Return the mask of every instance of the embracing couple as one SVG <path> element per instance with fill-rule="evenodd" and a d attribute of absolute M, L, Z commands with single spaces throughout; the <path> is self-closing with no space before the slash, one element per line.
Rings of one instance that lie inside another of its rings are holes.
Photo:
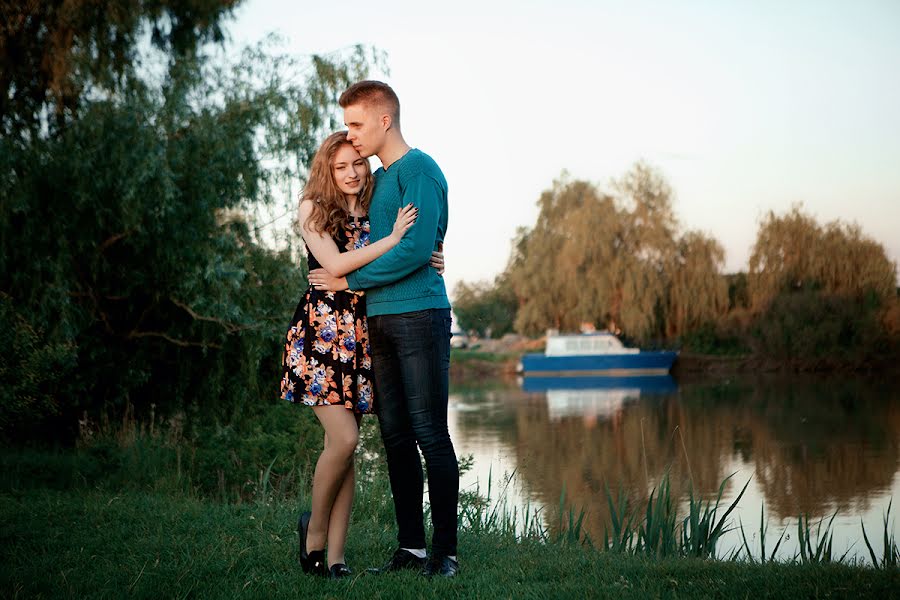
<path fill-rule="evenodd" d="M 458 464 L 447 426 L 450 324 L 450 306 L 443 280 L 443 257 L 440 252 L 447 228 L 447 183 L 439 167 L 428 155 L 408 145 L 401 134 L 399 100 L 391 87 L 379 81 L 362 81 L 348 88 L 339 99 L 347 129 L 327 137 L 315 156 L 299 207 L 300 228 L 307 248 L 310 268 L 309 287 L 298 306 L 285 339 L 282 399 L 311 407 L 325 430 L 325 443 L 314 473 L 311 512 L 302 513 L 298 525 L 301 564 L 305 572 L 340 578 L 352 574 L 345 562 L 344 551 L 355 485 L 354 458 L 362 415 L 374 412 L 378 417 L 386 455 L 398 529 L 398 548 L 379 572 L 415 569 L 425 576 L 458 574 L 457 539 Z M 418 448 L 423 454 L 427 470 L 433 530 L 431 554 L 427 555 L 423 514 L 423 475 Z M 372 174 L 367 158 L 376 154 L 383 166 Z"/>

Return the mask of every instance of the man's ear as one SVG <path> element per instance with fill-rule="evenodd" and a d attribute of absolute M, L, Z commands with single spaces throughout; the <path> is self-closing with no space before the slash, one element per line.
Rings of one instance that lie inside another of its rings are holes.
<path fill-rule="evenodd" d="M 387 114 L 381 115 L 381 121 L 383 130 L 386 131 L 390 130 L 392 128 L 393 122 L 391 115 Z"/>

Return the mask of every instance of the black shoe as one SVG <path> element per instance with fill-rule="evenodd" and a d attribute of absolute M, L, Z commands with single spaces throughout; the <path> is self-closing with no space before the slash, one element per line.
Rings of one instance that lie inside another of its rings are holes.
<path fill-rule="evenodd" d="M 330 576 L 333 579 L 338 579 L 351 576 L 352 572 L 346 564 L 342 563 L 336 563 L 329 568 Z"/>
<path fill-rule="evenodd" d="M 404 569 L 417 570 L 421 569 L 425 566 L 426 558 L 420 558 L 408 551 L 401 548 L 398 548 L 386 564 L 380 568 L 370 568 L 366 570 L 371 573 L 375 573 L 396 572 Z"/>
<path fill-rule="evenodd" d="M 299 555 L 299 562 L 304 572 L 323 576 L 327 575 L 324 550 L 308 551 L 306 545 L 306 541 L 311 513 L 308 511 L 302 514 L 298 521 L 298 533 L 300 550 Z"/>
<path fill-rule="evenodd" d="M 419 574 L 426 577 L 431 577 L 435 575 L 439 575 L 445 577 L 454 577 L 459 573 L 460 567 L 458 561 L 446 556 L 440 557 L 436 556 L 432 556 L 426 563 Z"/>

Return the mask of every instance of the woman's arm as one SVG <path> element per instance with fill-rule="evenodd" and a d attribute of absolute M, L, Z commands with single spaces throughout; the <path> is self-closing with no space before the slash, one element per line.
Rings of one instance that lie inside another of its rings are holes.
<path fill-rule="evenodd" d="M 306 225 L 311 214 L 313 206 L 311 200 L 304 200 L 300 205 L 299 213 L 301 234 L 313 255 L 326 271 L 335 277 L 339 278 L 350 272 L 363 266 L 381 256 L 396 245 L 416 220 L 417 210 L 411 204 L 400 209 L 392 233 L 387 237 L 358 249 L 341 253 L 333 239 L 326 234 L 307 229 Z"/>
<path fill-rule="evenodd" d="M 331 291 L 341 291 L 349 289 L 346 277 L 336 277 L 332 276 L 324 269 L 315 269 L 309 272 L 309 283 L 318 290 Z M 444 267 L 443 242 L 438 243 L 438 250 L 432 252 L 432 257 L 429 263 L 431 267 L 436 269 L 438 275 L 443 275 Z"/>

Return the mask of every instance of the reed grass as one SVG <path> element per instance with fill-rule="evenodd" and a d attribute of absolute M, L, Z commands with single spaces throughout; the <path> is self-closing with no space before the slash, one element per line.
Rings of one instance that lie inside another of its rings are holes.
<path fill-rule="evenodd" d="M 167 498 L 269 509 L 277 506 L 308 507 L 312 466 L 307 454 L 275 435 L 251 428 L 248 436 L 227 428 L 206 430 L 205 436 L 187 436 L 169 427 L 136 427 L 132 424 L 122 431 L 93 429 L 91 436 L 74 451 L 0 450 L 0 497 L 17 497 L 31 490 L 55 490 L 76 495 L 88 493 L 161 495 Z M 505 544 L 536 544 L 548 548 L 578 548 L 607 555 L 632 555 L 656 560 L 729 558 L 748 563 L 793 563 L 814 564 L 845 563 L 847 555 L 833 556 L 833 517 L 815 522 L 807 515 L 801 515 L 798 524 L 799 553 L 785 560 L 776 558 L 787 531 L 783 529 L 772 550 L 766 547 L 767 528 L 763 506 L 760 512 L 760 547 L 757 559 L 740 524 L 742 544 L 735 550 L 722 554 L 721 537 L 735 528 L 732 516 L 750 481 L 726 507 L 722 503 L 725 488 L 733 475 L 723 480 L 715 497 L 705 501 L 690 488 L 684 514 L 678 514 L 679 501 L 672 497 L 668 473 L 664 474 L 645 502 L 635 503 L 621 488 L 616 496 L 603 484 L 611 520 L 603 525 L 603 540 L 593 540 L 587 533 L 587 511 L 568 502 L 565 488 L 561 491 L 555 515 L 552 508 L 527 502 L 524 507 L 510 506 L 507 493 L 515 478 L 515 471 L 496 478 L 491 471 L 487 480 L 461 492 L 459 508 L 461 536 L 485 536 Z M 378 437 L 374 419 L 365 420 L 362 435 L 362 447 L 357 457 L 358 486 L 354 512 L 354 527 L 366 526 L 381 532 L 393 532 L 394 518 L 386 467 L 377 451 Z M 863 526 L 863 536 L 874 566 L 884 570 L 898 569 L 900 550 L 889 525 L 890 506 L 884 517 L 883 556 L 879 559 Z M 283 428 L 287 435 L 304 434 L 301 446 L 312 448 L 321 431 L 301 424 Z M 461 472 L 472 468 L 472 457 L 460 457 Z M 283 411 L 282 416 L 295 420 L 309 414 Z"/>
<path fill-rule="evenodd" d="M 864 525 L 860 519 L 864 540 L 871 557 L 872 562 L 874 567 L 886 570 L 900 568 L 900 548 L 897 543 L 891 527 L 889 525 L 889 518 L 892 505 L 891 499 L 883 517 L 883 552 L 881 561 L 879 561 L 869 540 Z"/>
<path fill-rule="evenodd" d="M 689 514 L 683 521 L 681 531 L 682 535 L 681 548 L 682 554 L 701 558 L 716 558 L 716 545 L 723 535 L 732 529 L 731 522 L 728 517 L 738 505 L 749 484 L 749 480 L 718 520 L 716 519 L 726 484 L 735 474 L 731 474 L 721 482 L 714 505 L 708 502 L 704 505 L 701 498 L 695 500 L 692 486 L 689 492 Z"/>
<path fill-rule="evenodd" d="M 766 545 L 766 536 L 768 529 L 768 522 L 765 517 L 764 504 L 762 504 L 760 510 L 760 552 L 759 563 L 774 562 L 779 548 L 785 537 L 787 530 L 787 526 L 783 529 L 771 553 L 767 560 Z M 742 522 L 739 524 L 743 544 L 743 548 L 746 552 L 746 558 L 751 562 L 755 562 L 754 556 L 746 537 Z"/>
<path fill-rule="evenodd" d="M 604 482 L 604 489 L 610 514 L 610 524 L 604 526 L 604 532 L 603 545 L 599 548 L 604 551 L 619 553 L 634 553 L 636 540 L 635 535 L 636 528 L 634 522 L 635 513 L 629 509 L 628 499 L 621 487 L 615 501 L 607 484 Z"/>
<path fill-rule="evenodd" d="M 825 521 L 825 517 L 820 518 L 816 527 L 814 536 L 810 524 L 809 515 L 799 514 L 797 525 L 800 561 L 806 563 L 827 563 L 833 561 L 833 532 L 832 527 L 837 511 L 831 515 L 823 531 L 822 526 Z M 837 561 L 842 563 L 846 555 Z"/>
<path fill-rule="evenodd" d="M 583 545 L 511 539 L 493 532 L 461 531 L 459 550 L 462 572 L 456 580 L 426 580 L 411 572 L 379 576 L 365 574 L 366 567 L 383 563 L 396 545 L 392 522 L 377 522 L 362 505 L 354 513 L 346 555 L 355 576 L 347 581 L 332 581 L 302 575 L 296 563 L 297 539 L 294 531 L 298 506 L 293 502 L 227 503 L 149 491 L 100 489 L 82 486 L 64 491 L 37 487 L 0 495 L 0 596 L 11 598 L 316 598 L 418 600 L 453 598 L 502 600 L 508 598 L 614 598 L 618 599 L 675 598 L 888 598 L 897 593 L 897 571 L 832 564 L 757 564 L 676 557 L 649 559 L 645 556 L 598 552 Z"/>

